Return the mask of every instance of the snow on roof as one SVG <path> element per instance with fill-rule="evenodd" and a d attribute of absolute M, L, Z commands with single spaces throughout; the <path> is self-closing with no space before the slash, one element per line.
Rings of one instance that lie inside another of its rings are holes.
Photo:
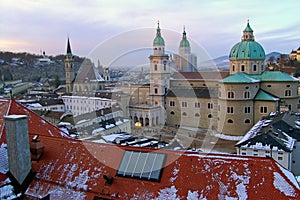
<path fill-rule="evenodd" d="M 295 176 L 294 177 L 293 173 L 286 169 L 282 166 L 280 164 L 276 163 L 277 165 L 280 169 L 290 181 L 294 184 L 296 188 L 300 189 L 300 188 Z"/>
<path fill-rule="evenodd" d="M 7 145 L 3 143 L 2 143 L 0 147 L 0 173 L 5 174 L 8 172 L 8 160 L 7 147 L 6 149 Z"/>
<path fill-rule="evenodd" d="M 131 134 L 123 133 L 117 133 L 115 134 L 111 134 L 102 136 L 103 139 L 108 142 L 112 142 L 116 140 L 118 138 L 123 139 L 127 139 L 133 136 Z"/>

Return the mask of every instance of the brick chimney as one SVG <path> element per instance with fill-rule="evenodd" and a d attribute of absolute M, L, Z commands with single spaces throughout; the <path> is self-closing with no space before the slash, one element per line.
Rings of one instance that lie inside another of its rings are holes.
<path fill-rule="evenodd" d="M 30 149 L 29 145 L 28 126 L 28 117 L 25 115 L 9 115 L 4 117 L 5 121 L 7 146 L 8 154 L 9 172 L 16 180 L 21 186 L 24 181 L 31 171 L 31 166 Z"/>
<path fill-rule="evenodd" d="M 32 139 L 30 143 L 31 160 L 36 161 L 38 161 L 40 159 L 44 152 L 44 147 L 43 143 L 39 140 L 38 139 L 39 135 L 35 135 Z"/>

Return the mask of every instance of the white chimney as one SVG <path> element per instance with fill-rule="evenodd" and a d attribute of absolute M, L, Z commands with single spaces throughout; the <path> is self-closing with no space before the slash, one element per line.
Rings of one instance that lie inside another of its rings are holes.
<path fill-rule="evenodd" d="M 14 177 L 18 182 L 21 186 L 31 169 L 31 165 L 30 150 L 28 130 L 28 117 L 25 115 L 9 115 L 4 117 L 5 121 L 6 131 L 6 135 L 8 155 L 9 171 Z"/>

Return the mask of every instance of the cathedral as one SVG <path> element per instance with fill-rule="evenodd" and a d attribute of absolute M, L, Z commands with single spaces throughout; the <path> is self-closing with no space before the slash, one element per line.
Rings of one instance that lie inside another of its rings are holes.
<path fill-rule="evenodd" d="M 150 82 L 149 95 L 151 99 L 150 105 L 157 106 L 161 109 L 160 113 L 160 124 L 177 127 L 182 126 L 210 129 L 226 135 L 239 136 L 244 135 L 258 120 L 272 112 L 287 110 L 297 113 L 299 100 L 298 93 L 298 79 L 279 71 L 265 71 L 264 61 L 266 56 L 263 47 L 256 41 L 251 27 L 248 20 L 246 27 L 243 31 L 241 41 L 234 45 L 229 53 L 230 65 L 230 72 L 184 72 L 184 71 L 171 74 L 170 65 L 170 57 L 164 53 L 165 43 L 159 25 L 153 43 L 153 53 L 150 57 Z M 136 120 L 145 118 L 137 112 L 132 112 L 131 117 Z M 149 122 L 142 125 L 148 126 Z M 180 42 L 180 49 L 183 45 Z"/>
<path fill-rule="evenodd" d="M 298 90 L 298 79 L 279 71 L 266 71 L 264 63 L 266 56 L 263 47 L 256 41 L 251 27 L 248 21 L 243 31 L 241 40 L 233 46 L 229 54 L 230 66 L 230 71 L 197 72 L 197 57 L 191 53 L 191 47 L 184 28 L 179 47 L 179 53 L 173 56 L 169 55 L 165 52 L 165 40 L 158 22 L 152 48 L 153 52 L 149 57 L 150 70 L 149 75 L 149 84 L 139 85 L 129 84 L 117 88 L 131 96 L 127 107 L 132 126 L 149 127 L 165 125 L 175 127 L 185 126 L 212 130 L 226 135 L 237 136 L 243 136 L 257 121 L 273 112 L 288 110 L 292 112 L 297 112 L 299 103 Z M 82 77 L 79 82 L 75 81 L 73 58 L 68 39 L 65 63 L 67 91 L 79 92 L 94 91 L 102 88 L 104 79 L 98 75 L 94 67 L 88 67 L 81 76 L 79 71 L 77 76 Z"/>

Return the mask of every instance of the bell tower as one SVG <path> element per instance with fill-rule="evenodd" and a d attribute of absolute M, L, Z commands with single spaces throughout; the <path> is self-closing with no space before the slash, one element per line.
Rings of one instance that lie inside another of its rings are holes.
<path fill-rule="evenodd" d="M 73 83 L 75 78 L 74 65 L 74 56 L 72 54 L 70 42 L 68 37 L 67 44 L 67 49 L 65 57 L 65 66 L 66 84 L 66 92 L 68 93 L 72 93 L 73 89 Z"/>
<path fill-rule="evenodd" d="M 161 30 L 159 26 L 159 21 L 158 24 L 156 31 L 156 36 L 153 42 L 153 54 L 149 56 L 150 62 L 150 92 L 151 104 L 154 105 L 159 105 L 163 108 L 165 108 L 165 96 L 166 92 L 169 87 L 170 69 L 169 55 L 165 54 L 165 45 L 164 40 L 161 35 Z"/>

